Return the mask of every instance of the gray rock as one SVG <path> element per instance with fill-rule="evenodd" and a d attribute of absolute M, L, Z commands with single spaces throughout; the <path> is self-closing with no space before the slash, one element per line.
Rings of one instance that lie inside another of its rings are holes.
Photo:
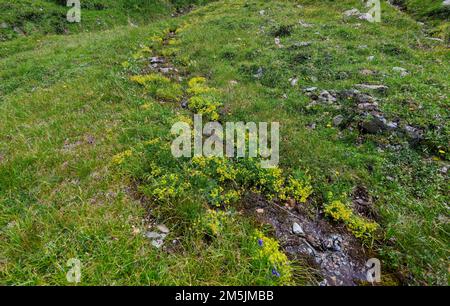
<path fill-rule="evenodd" d="M 368 76 L 375 75 L 376 73 L 375 71 L 368 69 L 362 69 L 360 72 L 361 75 Z"/>
<path fill-rule="evenodd" d="M 364 111 L 368 112 L 369 111 L 373 111 L 378 109 L 378 104 L 376 102 L 370 103 L 371 102 L 366 102 L 364 103 L 360 103 L 357 105 L 358 109 Z"/>
<path fill-rule="evenodd" d="M 332 104 L 336 102 L 337 101 L 335 96 L 334 96 L 329 92 L 326 89 L 319 94 L 318 99 L 321 103 Z"/>
<path fill-rule="evenodd" d="M 170 230 L 163 224 L 161 224 L 157 226 L 158 230 L 161 231 L 161 232 L 166 234 L 170 232 Z"/>
<path fill-rule="evenodd" d="M 302 42 L 298 42 L 294 43 L 294 45 L 292 46 L 300 48 L 301 47 L 306 47 L 311 45 L 311 42 L 304 41 Z"/>
<path fill-rule="evenodd" d="M 360 12 L 358 9 L 354 8 L 353 9 L 345 11 L 343 15 L 346 17 L 358 16 L 359 17 L 361 13 Z"/>
<path fill-rule="evenodd" d="M 292 87 L 295 87 L 296 86 L 298 82 L 298 78 L 294 77 L 295 78 L 290 78 L 289 81 Z"/>
<path fill-rule="evenodd" d="M 342 123 L 344 120 L 344 116 L 340 115 L 338 115 L 334 117 L 333 120 L 333 124 L 335 127 L 339 127 Z"/>
<path fill-rule="evenodd" d="M 161 238 L 161 234 L 156 232 L 150 231 L 152 232 L 146 232 L 145 236 L 150 239 L 159 239 Z"/>
<path fill-rule="evenodd" d="M 150 60 L 151 64 L 154 64 L 165 63 L 165 59 L 161 57 L 151 57 Z"/>
<path fill-rule="evenodd" d="M 377 102 L 375 102 L 373 97 L 367 94 L 363 93 L 356 93 L 354 96 L 357 103 L 367 103 L 376 104 L 374 105 L 378 106 Z"/>
<path fill-rule="evenodd" d="M 423 138 L 423 131 L 419 129 L 409 125 L 406 125 L 403 130 L 410 139 L 411 140 L 414 142 L 418 142 L 422 140 Z"/>
<path fill-rule="evenodd" d="M 160 70 L 159 71 L 164 74 L 167 74 L 173 70 L 174 70 L 174 68 L 168 67 L 162 67 L 158 69 Z"/>
<path fill-rule="evenodd" d="M 185 109 L 189 107 L 188 106 L 189 100 L 187 98 L 183 98 L 182 102 L 181 103 L 181 107 Z"/>
<path fill-rule="evenodd" d="M 299 25 L 305 28 L 313 27 L 312 26 L 312 24 L 307 23 L 301 20 L 299 20 Z"/>
<path fill-rule="evenodd" d="M 294 222 L 292 228 L 292 232 L 297 235 L 304 235 L 304 232 L 302 228 L 298 223 Z"/>
<path fill-rule="evenodd" d="M 264 69 L 261 67 L 259 67 L 256 73 L 256 74 L 253 75 L 255 78 L 260 79 L 264 76 Z"/>
<path fill-rule="evenodd" d="M 6 29 L 10 26 L 5 22 L 3 22 L 0 24 L 0 28 L 5 29 Z"/>
<path fill-rule="evenodd" d="M 164 242 L 164 240 L 162 239 L 154 239 L 156 240 L 152 240 L 151 244 L 155 247 L 159 249 L 160 248 L 163 246 Z"/>
<path fill-rule="evenodd" d="M 373 19 L 373 16 L 371 14 L 367 13 L 364 13 L 360 14 L 358 18 L 361 20 L 370 21 L 374 20 Z"/>
<path fill-rule="evenodd" d="M 402 76 L 403 77 L 408 75 L 409 73 L 405 68 L 399 67 L 393 67 L 393 71 L 401 73 L 400 74 L 400 76 Z"/>
<path fill-rule="evenodd" d="M 309 87 L 302 90 L 305 92 L 313 92 L 317 90 L 319 88 L 315 87 Z"/>
<path fill-rule="evenodd" d="M 367 119 L 362 122 L 361 121 L 360 127 L 361 125 L 361 130 L 365 133 L 372 134 L 376 134 L 381 133 L 387 129 L 386 122 L 386 120 L 381 116 L 377 115 L 373 115 Z"/>
<path fill-rule="evenodd" d="M 20 35 L 25 35 L 24 30 L 23 32 L 20 28 L 16 27 L 13 27 L 14 32 L 15 32 Z"/>
<path fill-rule="evenodd" d="M 388 87 L 384 85 L 380 85 L 364 84 L 356 84 L 355 86 L 362 89 L 373 90 L 381 92 L 384 92 L 388 90 Z"/>
<path fill-rule="evenodd" d="M 314 130 L 316 127 L 316 123 L 313 122 L 313 123 L 308 124 L 307 127 L 309 129 Z"/>
<path fill-rule="evenodd" d="M 341 251 L 342 247 L 342 242 L 343 240 L 341 236 L 336 234 L 323 241 L 323 247 L 326 249 L 338 252 Z"/>
<path fill-rule="evenodd" d="M 386 125 L 387 129 L 390 130 L 394 130 L 398 128 L 398 123 L 394 122 L 390 122 L 392 121 L 386 123 Z"/>

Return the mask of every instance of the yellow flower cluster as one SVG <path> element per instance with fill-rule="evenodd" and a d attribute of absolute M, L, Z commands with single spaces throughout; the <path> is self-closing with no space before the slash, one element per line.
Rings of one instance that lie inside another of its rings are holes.
<path fill-rule="evenodd" d="M 360 238 L 371 238 L 378 228 L 378 224 L 377 223 L 366 220 L 363 218 L 354 214 L 352 210 L 339 200 L 336 200 L 325 206 L 324 213 L 337 221 L 344 222 L 349 230 L 355 237 Z"/>
<path fill-rule="evenodd" d="M 183 93 L 180 85 L 176 83 L 173 83 L 170 79 L 159 74 L 153 74 L 141 75 L 136 75 L 131 77 L 131 80 L 143 86 L 152 94 L 157 98 L 164 100 L 173 101 L 179 101 Z"/>
<path fill-rule="evenodd" d="M 187 92 L 192 95 L 189 101 L 189 108 L 195 112 L 199 114 L 205 115 L 212 120 L 219 120 L 218 108 L 223 104 L 215 97 L 216 90 L 207 86 L 206 83 L 206 79 L 203 77 L 193 77 L 188 83 L 189 88 L 188 88 Z"/>
<path fill-rule="evenodd" d="M 126 158 L 132 156 L 132 152 L 131 150 L 127 150 L 125 151 L 115 155 L 112 159 L 112 163 L 118 165 L 122 164 Z"/>
<path fill-rule="evenodd" d="M 218 207 L 222 205 L 228 205 L 232 203 L 237 202 L 240 198 L 242 193 L 241 190 L 233 190 L 235 189 L 227 190 L 225 191 L 223 187 L 219 186 L 216 188 L 214 188 L 210 191 L 209 196 L 212 203 Z"/>
<path fill-rule="evenodd" d="M 160 201 L 168 200 L 176 197 L 181 195 L 184 191 L 191 187 L 189 182 L 183 182 L 179 175 L 174 173 L 163 174 L 163 170 L 158 167 L 153 167 L 147 179 L 154 178 L 150 180 L 149 185 L 144 188 L 146 194 Z"/>
<path fill-rule="evenodd" d="M 144 58 L 147 54 L 152 52 L 152 50 L 148 47 L 144 47 L 142 48 L 132 55 L 133 59 L 137 60 L 140 59 Z"/>
<path fill-rule="evenodd" d="M 194 224 L 194 228 L 198 228 L 204 231 L 208 234 L 216 236 L 220 235 L 221 232 L 227 221 L 229 217 L 224 211 L 219 211 L 208 209 L 204 215 L 197 220 Z"/>
<path fill-rule="evenodd" d="M 248 159 L 243 163 L 237 163 L 230 159 L 214 157 L 193 157 L 192 164 L 196 171 L 206 175 L 211 179 L 215 180 L 224 188 L 215 190 L 214 193 L 210 193 L 210 198 L 222 201 L 224 197 L 228 199 L 234 200 L 237 195 L 241 195 L 247 190 L 251 190 L 252 192 L 259 193 L 270 199 L 278 199 L 284 201 L 290 198 L 294 199 L 299 203 L 305 203 L 313 191 L 309 177 L 302 179 L 297 179 L 291 176 L 287 181 L 283 174 L 283 171 L 279 168 L 272 168 L 266 169 L 261 167 L 257 159 Z M 223 191 L 230 188 L 233 191 L 227 191 L 228 195 Z M 213 201 L 216 205 L 218 201 Z"/>
<path fill-rule="evenodd" d="M 306 202 L 309 197 L 313 192 L 313 188 L 312 187 L 309 183 L 308 181 L 301 181 L 292 177 L 289 177 L 287 185 L 284 190 L 285 194 L 292 197 L 296 202 L 301 203 L 306 203 Z"/>
<path fill-rule="evenodd" d="M 161 75 L 152 73 L 153 74 L 131 76 L 131 80 L 143 86 L 149 85 L 147 84 L 151 83 L 169 84 L 171 83 L 170 79 L 167 78 Z"/>
<path fill-rule="evenodd" d="M 163 39 L 162 37 L 157 35 L 152 35 L 154 36 L 150 37 L 150 41 L 154 44 L 161 44 L 163 43 Z"/>
<path fill-rule="evenodd" d="M 263 262 L 267 262 L 269 264 L 269 268 L 272 275 L 277 277 L 278 281 L 282 285 L 288 285 L 292 283 L 292 268 L 287 257 L 284 253 L 280 251 L 280 247 L 277 241 L 274 239 L 267 237 L 261 232 L 257 230 L 254 238 L 257 245 L 258 250 L 256 255 L 256 259 Z"/>

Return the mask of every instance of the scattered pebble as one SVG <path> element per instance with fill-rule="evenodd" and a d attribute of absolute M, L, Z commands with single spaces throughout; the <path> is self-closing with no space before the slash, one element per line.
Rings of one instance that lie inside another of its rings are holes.
<path fill-rule="evenodd" d="M 298 78 L 294 77 L 296 78 L 290 78 L 289 80 L 292 87 L 295 87 L 296 86 L 298 82 Z"/>
<path fill-rule="evenodd" d="M 292 232 L 297 235 L 304 235 L 304 232 L 302 228 L 298 223 L 294 222 L 292 228 Z"/>
<path fill-rule="evenodd" d="M 388 87 L 384 85 L 380 85 L 364 84 L 356 84 L 355 86 L 361 89 L 365 89 L 374 90 L 382 92 L 386 92 L 384 91 L 388 90 Z"/>
<path fill-rule="evenodd" d="M 166 234 L 170 232 L 170 230 L 163 224 L 161 224 L 157 226 L 158 230 L 159 230 L 163 233 L 167 233 Z"/>
<path fill-rule="evenodd" d="M 393 67 L 392 70 L 396 72 L 399 72 L 401 77 L 407 76 L 409 73 L 405 68 L 399 67 Z"/>
<path fill-rule="evenodd" d="M 338 127 L 341 125 L 344 120 L 344 116 L 340 115 L 338 115 L 334 117 L 333 120 L 333 126 Z"/>
<path fill-rule="evenodd" d="M 279 48 L 282 48 L 283 46 L 281 43 L 281 41 L 279 37 L 277 37 L 273 40 L 275 41 L 275 45 Z"/>

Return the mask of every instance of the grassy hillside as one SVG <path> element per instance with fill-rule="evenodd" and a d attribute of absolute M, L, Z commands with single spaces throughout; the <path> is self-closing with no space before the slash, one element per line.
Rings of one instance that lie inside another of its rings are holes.
<path fill-rule="evenodd" d="M 26 36 L 40 34 L 66 34 L 110 29 L 116 26 L 132 24 L 137 25 L 141 25 L 153 22 L 157 19 L 163 16 L 167 16 L 176 10 L 181 9 L 193 4 L 201 4 L 209 1 L 197 0 L 95 0 L 81 1 L 82 19 L 82 23 L 71 23 L 67 22 L 66 17 L 67 13 L 70 8 L 66 6 L 67 0 L 20 0 L 16 1 L 0 0 L 0 41 L 10 40 L 22 36 Z"/>
<path fill-rule="evenodd" d="M 445 6 L 441 0 L 394 0 L 393 3 L 401 6 L 405 11 L 409 13 L 416 18 L 427 22 L 431 27 L 431 32 L 436 36 L 446 40 L 449 42 L 450 40 L 450 5 Z"/>
<path fill-rule="evenodd" d="M 82 285 L 106 284 L 125 285 L 292 285 L 317 284 L 324 279 L 320 267 L 289 249 L 289 243 L 264 216 L 275 206 L 290 212 L 278 218 L 280 224 L 293 213 L 330 227 L 353 244 L 359 256 L 381 258 L 384 284 L 448 284 L 448 186 L 449 142 L 449 50 L 444 43 L 428 39 L 414 19 L 384 3 L 381 23 L 369 23 L 343 14 L 354 7 L 364 11 L 361 1 L 297 1 L 223 0 L 202 6 L 183 16 L 150 20 L 148 16 L 170 15 L 169 5 L 149 6 L 149 15 L 122 9 L 122 1 L 113 1 L 101 10 L 85 8 L 83 24 L 68 26 L 71 32 L 95 31 L 70 35 L 41 35 L 56 32 L 49 16 L 38 17 L 28 26 L 38 33 L 16 39 L 8 34 L 0 47 L 0 284 L 30 285 L 53 284 L 66 285 L 67 261 L 73 257 L 82 261 Z M 280 167 L 266 171 L 249 159 L 174 159 L 170 153 L 171 125 L 179 120 L 191 124 L 193 112 L 222 121 L 281 122 Z M 8 24 L 27 25 L 17 6 L 7 11 Z M 171 69 L 168 73 L 151 71 L 152 57 L 163 58 Z M 162 223 L 169 229 L 162 248 L 156 248 L 150 233 L 166 233 Z M 63 9 L 50 1 L 30 1 L 57 10 Z M 105 28 L 89 22 L 104 15 Z M 379 91 L 357 84 L 384 85 Z M 110 24 L 108 14 L 119 16 Z M 138 27 L 128 24 L 128 17 L 132 18 Z M 29 12 L 40 15 L 32 5 Z"/>

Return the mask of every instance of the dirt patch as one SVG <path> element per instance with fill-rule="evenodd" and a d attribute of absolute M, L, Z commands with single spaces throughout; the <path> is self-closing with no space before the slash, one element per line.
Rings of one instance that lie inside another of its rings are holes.
<path fill-rule="evenodd" d="M 306 260 L 320 271 L 322 278 L 321 285 L 356 285 L 367 280 L 365 262 L 373 256 L 361 244 L 358 240 L 351 235 L 341 226 L 332 225 L 321 215 L 320 211 L 315 210 L 308 204 L 285 207 L 273 202 L 268 201 L 260 196 L 252 194 L 247 196 L 243 203 L 243 208 L 246 214 L 250 215 L 260 223 L 270 225 L 273 229 L 274 235 L 287 254 L 294 259 Z M 299 226 L 294 226 L 295 222 Z"/>

